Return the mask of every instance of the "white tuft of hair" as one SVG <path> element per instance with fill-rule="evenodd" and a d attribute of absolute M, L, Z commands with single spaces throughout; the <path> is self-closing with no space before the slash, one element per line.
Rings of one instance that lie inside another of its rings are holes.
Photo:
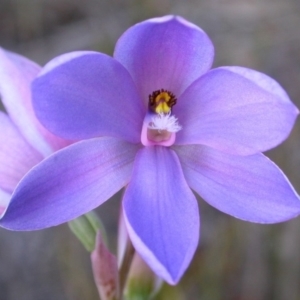
<path fill-rule="evenodd" d="M 160 113 L 151 118 L 151 121 L 148 126 L 149 129 L 152 129 L 160 131 L 161 130 L 166 130 L 169 132 L 175 133 L 182 129 L 182 126 L 178 123 L 178 119 L 174 116 L 171 116 L 171 113 L 166 114 L 162 113 Z"/>

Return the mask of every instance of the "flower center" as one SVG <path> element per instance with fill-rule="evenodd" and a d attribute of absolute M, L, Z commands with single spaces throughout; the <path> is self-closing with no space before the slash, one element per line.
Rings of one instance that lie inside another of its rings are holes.
<path fill-rule="evenodd" d="M 170 92 L 162 89 L 155 91 L 149 95 L 149 109 L 147 114 L 145 117 L 141 137 L 141 141 L 143 145 L 147 146 L 152 145 L 156 145 L 171 146 L 175 141 L 176 134 L 181 128 L 176 117 L 172 113 L 172 108 L 176 103 L 177 100 L 174 94 Z"/>
<path fill-rule="evenodd" d="M 156 113 L 158 114 L 171 112 L 171 108 L 175 105 L 177 100 L 174 94 L 170 92 L 163 89 L 155 91 L 150 95 L 149 96 L 149 107 L 151 111 Z"/>

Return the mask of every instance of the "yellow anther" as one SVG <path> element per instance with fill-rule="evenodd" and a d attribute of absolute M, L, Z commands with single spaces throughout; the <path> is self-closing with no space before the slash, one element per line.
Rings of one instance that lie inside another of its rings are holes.
<path fill-rule="evenodd" d="M 149 106 L 153 112 L 154 112 L 158 114 L 164 113 L 162 114 L 167 114 L 171 112 L 171 108 L 176 104 L 176 99 L 174 95 L 170 92 L 162 89 L 160 90 L 155 91 L 150 95 L 149 96 Z"/>
<path fill-rule="evenodd" d="M 171 109 L 166 102 L 160 102 L 160 104 L 159 102 L 155 108 L 155 111 L 157 114 L 164 113 L 164 114 L 169 113 Z"/>

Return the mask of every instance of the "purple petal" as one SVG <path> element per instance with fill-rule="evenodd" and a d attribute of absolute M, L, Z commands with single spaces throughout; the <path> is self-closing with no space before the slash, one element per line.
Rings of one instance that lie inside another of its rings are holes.
<path fill-rule="evenodd" d="M 23 179 L 19 184 L 14 193 L 11 201 L 6 212 L 0 222 L 0 225 L 8 229 L 15 230 L 35 230 L 57 225 L 75 218 L 93 209 L 101 204 L 128 183 L 132 169 L 132 165 L 138 146 L 112 138 L 97 138 L 76 143 L 55 153 L 32 169 Z"/>
<path fill-rule="evenodd" d="M 130 238 L 135 248 L 156 274 L 171 284 L 177 283 L 190 263 L 198 243 L 199 233 L 199 215 L 197 202 L 193 194 L 185 182 L 179 161 L 176 155 L 172 150 L 165 147 L 155 146 L 144 148 L 138 152 L 135 160 L 132 178 L 125 192 L 123 204 L 124 216 L 125 221 Z"/>
<path fill-rule="evenodd" d="M 142 124 L 146 109 L 138 96 L 135 86 L 129 74 L 121 64 L 112 58 L 106 55 L 94 52 L 75 52 L 56 58 L 45 67 L 41 74 L 33 83 L 33 104 L 38 118 L 49 130 L 58 135 L 68 139 L 83 139 L 100 136 L 111 136 L 121 138 L 133 142 L 139 142 L 142 126 Z"/>
<path fill-rule="evenodd" d="M 0 188 L 9 193 L 12 193 L 20 179 L 35 165 L 43 159 L 42 155 L 29 145 L 7 115 L 0 111 Z"/>
<path fill-rule="evenodd" d="M 4 50 L 0 48 L 0 93 L 3 103 L 11 118 L 18 128 L 21 133 L 28 142 L 43 155 L 47 156 L 55 150 L 59 149 L 65 146 L 69 143 L 55 136 L 46 130 L 39 122 L 36 118 L 32 108 L 30 87 L 32 81 L 37 75 L 41 68 L 33 62 L 21 56 Z"/>
<path fill-rule="evenodd" d="M 226 67 L 221 67 L 221 69 L 224 69 L 238 74 L 254 82 L 254 83 L 268 92 L 278 97 L 283 101 L 290 103 L 291 101 L 288 95 L 287 94 L 279 84 L 273 79 L 265 74 L 262 73 L 254 70 L 242 67 L 236 66 L 228 66 Z"/>
<path fill-rule="evenodd" d="M 192 145 L 186 146 L 177 146 L 175 149 L 180 159 L 185 177 L 190 187 L 196 191 L 203 199 L 216 208 L 237 218 L 253 222 L 264 223 L 274 223 L 288 220 L 300 214 L 300 202 L 299 197 L 284 174 L 275 164 L 262 154 L 257 154 L 249 156 L 238 156 L 222 153 L 206 146 Z"/>
<path fill-rule="evenodd" d="M 176 144 L 202 144 L 207 145 L 222 151 L 234 154 L 247 155 L 265 151 L 276 146 L 284 140 L 289 134 L 293 126 L 298 113 L 297 108 L 285 97 L 278 96 L 278 93 L 273 93 L 264 87 L 265 83 L 258 85 L 256 82 L 227 69 L 219 68 L 209 72 L 191 85 L 180 98 L 177 105 L 174 106 L 174 113 L 178 119 L 183 129 L 177 133 L 176 140 Z"/>
<path fill-rule="evenodd" d="M 165 89 L 174 93 L 177 97 L 196 79 L 210 69 L 213 60 L 214 52 L 213 46 L 209 38 L 202 29 L 178 16 L 164 16 L 166 17 L 151 19 L 140 23 L 128 29 L 119 39 L 113 56 L 125 66 L 132 76 L 144 101 L 147 102 L 149 94 L 158 89 Z"/>
<path fill-rule="evenodd" d="M 0 187 L 0 217 L 1 215 L 5 210 L 8 205 L 9 201 L 10 201 L 11 195 L 12 194 L 8 193 L 2 189 Z"/>

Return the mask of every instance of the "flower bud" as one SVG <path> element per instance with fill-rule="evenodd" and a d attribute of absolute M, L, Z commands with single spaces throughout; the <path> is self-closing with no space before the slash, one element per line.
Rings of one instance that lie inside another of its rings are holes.
<path fill-rule="evenodd" d="M 92 211 L 75 219 L 69 222 L 68 224 L 71 230 L 80 241 L 86 249 L 86 250 L 90 252 L 94 250 L 97 232 L 100 230 L 105 243 L 106 241 L 106 235 L 104 227 L 100 219 L 95 212 Z"/>
<path fill-rule="evenodd" d="M 96 245 L 94 250 L 91 255 L 92 267 L 95 281 L 101 300 L 116 300 L 118 295 L 118 289 L 119 285 L 118 278 L 118 273 L 117 260 L 115 256 L 109 251 L 104 242 L 101 235 L 100 231 L 99 231 L 96 238 Z"/>
<path fill-rule="evenodd" d="M 134 256 L 132 264 L 130 270 L 125 289 L 125 296 L 127 300 L 145 300 L 152 299 L 159 291 L 162 285 L 163 281 L 162 279 L 156 276 L 140 256 L 136 251 Z"/>

